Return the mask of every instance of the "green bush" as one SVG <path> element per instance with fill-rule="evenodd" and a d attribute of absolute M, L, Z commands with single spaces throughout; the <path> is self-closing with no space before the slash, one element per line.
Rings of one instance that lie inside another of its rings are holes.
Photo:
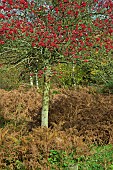
<path fill-rule="evenodd" d="M 105 146 L 97 147 L 93 147 L 93 149 L 91 150 L 93 154 L 91 156 L 79 158 L 78 161 L 78 165 L 80 170 L 113 170 L 112 168 L 113 162 L 113 146 L 111 145 L 107 145 Z"/>
<path fill-rule="evenodd" d="M 59 150 L 61 151 L 51 150 L 50 153 L 49 158 L 48 160 L 51 166 L 51 170 L 61 169 L 62 170 L 71 170 L 74 166 L 74 170 L 76 170 L 78 168 L 80 170 L 113 170 L 113 146 L 111 145 L 105 145 L 107 146 L 96 147 L 96 146 L 91 150 L 92 154 L 89 156 L 80 156 L 80 157 L 75 159 L 74 156 L 77 153 L 73 152 L 69 154 L 68 154 L 64 151 Z"/>
<path fill-rule="evenodd" d="M 16 68 L 8 69 L 5 67 L 1 67 L 0 70 L 0 87 L 1 89 L 10 90 L 18 88 L 23 82 L 23 81 L 19 79 L 19 75 L 20 73 Z"/>
<path fill-rule="evenodd" d="M 50 154 L 48 160 L 51 166 L 51 170 L 55 170 L 55 168 L 57 168 L 61 169 L 61 168 L 66 170 L 67 169 L 68 170 L 68 167 L 72 165 L 72 167 L 75 163 L 76 165 L 76 159 L 74 159 L 74 156 L 75 152 L 73 152 L 69 154 L 68 155 L 66 151 L 58 150 L 60 151 L 54 150 L 50 150 Z"/>

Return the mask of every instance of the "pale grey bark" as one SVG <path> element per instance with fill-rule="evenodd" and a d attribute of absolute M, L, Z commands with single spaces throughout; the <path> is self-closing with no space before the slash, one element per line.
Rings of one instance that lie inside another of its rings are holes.
<path fill-rule="evenodd" d="M 35 73 L 36 85 L 37 89 L 39 89 L 39 85 L 37 72 Z"/>
<path fill-rule="evenodd" d="M 43 127 L 47 127 L 48 129 L 48 119 L 49 105 L 49 101 L 50 93 L 49 95 L 50 89 L 50 75 L 51 67 L 49 66 L 47 66 L 45 71 L 44 78 L 44 84 L 43 99 L 42 106 L 41 121 L 41 126 Z"/>
<path fill-rule="evenodd" d="M 72 81 L 73 85 L 72 83 L 73 87 L 77 87 L 76 86 L 75 73 L 75 64 L 73 62 L 72 67 Z"/>
<path fill-rule="evenodd" d="M 30 84 L 32 88 L 33 86 L 33 78 L 30 74 Z"/>

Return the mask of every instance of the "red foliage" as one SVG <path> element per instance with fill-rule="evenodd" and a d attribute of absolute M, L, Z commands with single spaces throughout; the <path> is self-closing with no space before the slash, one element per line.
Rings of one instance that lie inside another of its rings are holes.
<path fill-rule="evenodd" d="M 29 37 L 29 42 L 34 49 L 34 47 L 41 48 L 46 48 L 50 52 L 57 50 L 59 53 L 64 55 L 66 60 L 71 56 L 72 61 L 75 55 L 76 57 L 81 51 L 84 57 L 87 50 L 88 49 L 94 46 L 96 41 L 100 46 L 104 46 L 106 48 L 106 52 L 109 52 L 113 47 L 113 41 L 111 40 L 106 42 L 106 36 L 113 36 L 113 19 L 112 21 L 113 15 L 112 11 L 113 7 L 113 2 L 109 0 L 103 1 L 98 2 L 94 0 L 95 1 L 90 4 L 94 10 L 101 12 L 101 9 L 105 8 L 104 15 L 108 17 L 102 18 L 97 15 L 96 19 L 92 20 L 92 24 L 89 22 L 87 25 L 85 22 L 85 17 L 87 14 L 87 8 L 90 5 L 84 1 L 79 4 L 75 1 L 71 1 L 71 2 L 67 0 L 57 1 L 58 3 L 56 7 L 43 5 L 44 6 L 36 6 L 35 2 L 32 1 L 30 2 L 26 0 L 15 0 L 17 1 L 9 0 L 2 0 L 0 8 L 5 11 L 5 14 L 0 14 L 1 21 L 0 22 L 0 35 L 4 37 L 4 41 L 0 41 L 0 44 L 4 44 L 7 40 L 26 39 L 26 37 Z M 27 7 L 28 11 L 26 18 L 25 16 L 25 11 Z M 101 40 L 95 36 L 97 35 L 102 36 Z M 91 19 L 92 14 L 88 14 L 90 19 Z M 19 12 L 15 12 L 15 9 L 19 10 Z M 10 23 L 8 21 L 11 16 Z M 93 23 L 94 29 L 92 26 Z"/>

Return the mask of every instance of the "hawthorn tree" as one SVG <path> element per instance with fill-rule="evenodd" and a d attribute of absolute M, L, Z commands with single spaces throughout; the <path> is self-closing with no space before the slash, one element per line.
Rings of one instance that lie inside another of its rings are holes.
<path fill-rule="evenodd" d="M 0 16 L 0 35 L 1 37 L 0 44 L 6 47 L 10 45 L 10 48 L 14 49 L 18 49 L 20 48 L 24 49 L 22 56 L 17 63 L 27 60 L 26 54 L 30 49 L 34 49 L 38 52 L 37 56 L 33 57 L 34 61 L 40 58 L 41 72 L 44 76 L 44 85 L 42 106 L 41 121 L 41 125 L 48 127 L 49 96 L 50 86 L 51 79 L 54 74 L 54 70 L 51 68 L 59 63 L 70 63 L 75 64 L 80 61 L 81 62 L 90 62 L 91 56 L 91 50 L 96 44 L 100 44 L 100 50 L 102 47 L 109 51 L 113 48 L 112 44 L 113 40 L 106 41 L 105 35 L 103 39 L 102 34 L 111 35 L 113 34 L 113 1 L 109 0 L 107 4 L 100 1 L 95 0 L 89 1 L 61 0 L 57 0 L 53 5 L 49 5 L 46 3 L 42 5 L 38 4 L 36 1 L 18 0 L 2 0 L 0 7 L 1 11 Z"/>

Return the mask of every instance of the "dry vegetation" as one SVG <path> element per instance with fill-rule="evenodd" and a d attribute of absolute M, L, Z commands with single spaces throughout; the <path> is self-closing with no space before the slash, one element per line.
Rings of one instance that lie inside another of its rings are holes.
<path fill-rule="evenodd" d="M 40 128 L 41 95 L 34 89 L 27 90 L 22 87 L 17 90 L 7 91 L 1 89 L 0 92 L 0 132 L 0 168 L 3 169 L 7 166 L 12 170 L 16 167 L 17 160 L 21 161 L 25 166 L 27 170 L 33 170 L 40 169 L 44 170 L 49 169 L 49 165 L 47 162 L 50 149 L 61 150 L 66 150 L 69 154 L 73 148 L 76 148 L 76 153 L 75 158 L 83 154 L 87 155 L 91 154 L 89 145 L 92 144 L 104 145 L 109 144 L 113 144 L 113 95 L 105 95 L 93 93 L 89 93 L 90 89 L 82 89 L 78 91 L 72 90 L 59 90 L 60 94 L 56 94 L 52 96 L 50 104 L 49 121 L 49 129 L 44 128 Z"/>

